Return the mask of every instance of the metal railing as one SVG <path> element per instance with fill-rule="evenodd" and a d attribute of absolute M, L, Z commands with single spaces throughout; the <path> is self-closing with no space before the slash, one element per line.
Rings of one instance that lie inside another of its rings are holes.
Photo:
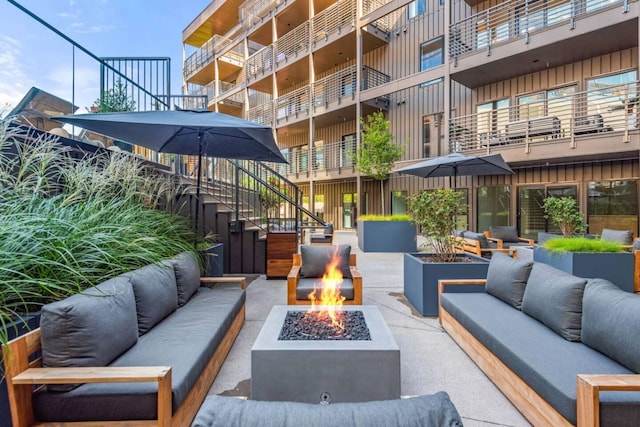
<path fill-rule="evenodd" d="M 257 91 L 253 89 L 249 89 L 248 92 L 249 103 L 249 107 L 252 108 L 273 101 L 273 95 L 269 93 Z"/>
<path fill-rule="evenodd" d="M 195 84 L 189 84 L 187 90 L 187 94 L 190 96 L 207 96 L 209 102 L 215 98 L 215 91 L 214 87 L 215 81 L 203 86 Z"/>
<path fill-rule="evenodd" d="M 273 54 L 274 50 L 273 45 L 268 45 L 256 52 L 245 61 L 245 76 L 247 81 L 260 77 L 273 70 L 274 58 Z"/>
<path fill-rule="evenodd" d="M 349 24 L 354 28 L 356 17 L 356 7 L 355 0 L 338 0 L 337 2 L 322 11 L 312 18 L 312 25 L 315 42 L 328 38 L 329 35 L 340 32 L 343 26 Z"/>
<path fill-rule="evenodd" d="M 183 64 L 183 74 L 185 79 L 187 79 L 201 69 L 210 63 L 215 58 L 215 41 L 213 37 L 203 44 L 201 47 L 186 58 Z"/>
<path fill-rule="evenodd" d="M 249 109 L 247 116 L 248 120 L 264 125 L 269 126 L 273 126 L 273 101 L 269 101 L 265 103 Z"/>
<path fill-rule="evenodd" d="M 494 46 L 522 37 L 528 42 L 529 35 L 545 28 L 561 24 L 575 27 L 575 18 L 606 8 L 623 6 L 623 10 L 628 10 L 628 0 L 558 0 L 551 2 L 534 2 L 527 0 L 516 0 L 503 2 L 450 25 L 450 34 L 449 53 L 451 58 L 456 58 L 465 54 L 484 50 L 489 54 Z"/>
<path fill-rule="evenodd" d="M 470 150 L 485 149 L 489 151 L 492 147 L 518 145 L 524 145 L 527 152 L 529 144 L 567 139 L 575 143 L 577 139 L 597 135 L 601 136 L 610 135 L 616 132 L 623 134 L 623 140 L 628 141 L 628 132 L 639 129 L 640 123 L 638 119 L 640 86 L 640 82 L 634 82 L 629 84 L 613 86 L 602 86 L 589 91 L 561 94 L 559 89 L 556 97 L 547 95 L 547 99 L 514 106 L 483 111 L 475 114 L 453 118 L 449 126 L 449 142 L 451 151 L 462 152 Z"/>
<path fill-rule="evenodd" d="M 244 29 L 249 29 L 262 18 L 267 16 L 271 11 L 284 2 L 284 0 L 247 0 L 239 6 L 239 17 Z"/>
<path fill-rule="evenodd" d="M 343 69 L 338 72 L 320 79 L 313 83 L 313 99 L 314 111 L 321 107 L 326 107 L 332 102 L 341 101 L 344 97 L 351 100 L 355 99 L 356 87 L 356 66 L 354 65 Z"/>
<path fill-rule="evenodd" d="M 298 118 L 302 115 L 308 116 L 309 112 L 310 94 L 310 86 L 306 86 L 301 88 L 279 96 L 276 100 L 276 120 L 278 123 L 292 119 Z"/>
<path fill-rule="evenodd" d="M 391 77 L 389 75 L 385 74 L 380 71 L 373 68 L 365 65 L 362 69 L 362 77 L 361 90 L 371 89 L 380 85 L 388 83 L 391 81 Z"/>
<path fill-rule="evenodd" d="M 354 161 L 356 152 L 356 141 L 354 140 L 341 141 L 327 144 L 323 144 L 319 146 L 314 146 L 312 153 L 311 169 L 314 171 L 326 171 L 339 169 L 347 167 L 351 169 L 354 165 Z"/>
<path fill-rule="evenodd" d="M 237 64 L 238 66 L 242 66 L 245 60 L 244 53 L 244 48 L 243 43 L 238 43 L 230 49 L 223 52 L 223 51 L 225 47 L 229 45 L 232 41 L 231 39 L 225 38 L 220 37 L 219 41 L 220 45 L 216 44 L 216 52 L 222 52 L 219 56 L 217 57 L 223 59 L 229 62 Z M 213 37 L 219 37 L 218 35 Z"/>
<path fill-rule="evenodd" d="M 287 33 L 276 41 L 274 44 L 275 59 L 277 64 L 288 61 L 290 59 L 296 57 L 300 54 L 307 54 L 309 51 L 309 21 L 306 21 Z"/>
<path fill-rule="evenodd" d="M 363 0 L 362 5 L 362 14 L 366 15 L 383 6 L 392 0 Z M 380 30 L 387 33 L 392 29 L 391 19 L 389 15 L 385 15 L 385 16 L 377 20 L 372 24 Z"/>

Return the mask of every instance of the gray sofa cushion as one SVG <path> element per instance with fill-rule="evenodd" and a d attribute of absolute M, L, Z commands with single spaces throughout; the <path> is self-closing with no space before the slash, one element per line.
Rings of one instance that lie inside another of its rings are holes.
<path fill-rule="evenodd" d="M 516 226 L 490 226 L 489 230 L 492 238 L 501 239 L 505 243 L 518 243 L 518 234 Z"/>
<path fill-rule="evenodd" d="M 149 265 L 126 274 L 130 277 L 135 297 L 138 323 L 138 331 L 139 335 L 143 335 L 159 322 L 175 310 L 178 306 L 178 301 L 176 284 L 176 280 L 173 267 L 170 263 L 155 264 Z"/>
<path fill-rule="evenodd" d="M 482 233 L 478 233 L 470 231 L 466 231 L 463 233 L 463 237 L 468 239 L 477 240 L 480 242 L 480 246 L 482 249 L 486 249 L 491 248 L 490 244 L 486 236 Z"/>
<path fill-rule="evenodd" d="M 632 247 L 633 251 L 640 250 L 640 239 L 635 239 Z"/>
<path fill-rule="evenodd" d="M 183 306 L 200 287 L 200 267 L 198 263 L 196 252 L 183 252 L 169 260 L 173 266 L 176 278 L 178 301 L 178 306 Z"/>
<path fill-rule="evenodd" d="M 581 336 L 582 300 L 586 279 L 577 277 L 542 263 L 534 263 L 524 294 L 522 305 L 522 311 L 540 321 L 566 339 L 572 341 L 579 341 Z"/>
<path fill-rule="evenodd" d="M 314 290 L 314 285 L 319 286 L 320 284 L 320 279 L 316 278 L 300 278 L 298 284 L 296 288 L 296 299 L 304 300 L 308 299 L 308 295 Z M 340 291 L 341 295 L 345 297 L 346 300 L 353 300 L 354 296 L 354 290 L 353 283 L 352 279 L 344 278 L 340 287 Z M 319 299 L 319 294 L 315 296 Z"/>
<path fill-rule="evenodd" d="M 534 262 L 516 260 L 506 254 L 497 252 L 493 255 L 489 264 L 487 275 L 486 292 L 498 298 L 519 309 L 521 308 L 523 296 L 525 292 L 525 288 Z"/>
<path fill-rule="evenodd" d="M 239 427 L 250 426 L 273 427 L 299 427 L 385 426 L 406 427 L 420 426 L 431 427 L 462 427 L 462 420 L 446 392 L 439 392 L 433 395 L 421 396 L 405 399 L 356 403 L 337 403 L 325 405 L 291 402 L 276 402 L 256 401 L 211 395 L 207 397 L 195 418 L 192 427 Z"/>
<path fill-rule="evenodd" d="M 185 306 L 178 309 L 140 338 L 136 344 L 113 362 L 110 366 L 172 366 L 172 408 L 174 412 L 180 407 L 228 330 L 233 320 L 242 308 L 245 300 L 245 292 L 238 288 L 211 289 L 202 286 Z M 154 419 L 157 411 L 157 386 L 153 383 L 85 384 L 67 393 L 62 394 L 41 390 L 34 395 L 34 410 L 38 421 L 145 420 Z"/>
<path fill-rule="evenodd" d="M 604 228 L 601 234 L 601 239 L 606 241 L 615 242 L 619 243 L 623 245 L 631 245 L 633 240 L 633 232 L 625 230 L 616 230 Z"/>
<path fill-rule="evenodd" d="M 442 307 L 456 319 L 466 329 L 544 399 L 573 424 L 576 425 L 576 375 L 581 374 L 629 374 L 633 372 L 599 352 L 581 343 L 566 340 L 541 323 L 487 293 L 446 293 L 441 296 Z M 629 427 L 637 425 L 637 421 L 640 417 L 640 394 L 632 392 L 601 392 L 601 426 Z"/>
<path fill-rule="evenodd" d="M 640 330 L 640 295 L 633 294 L 622 290 L 604 279 L 590 279 L 584 292 L 583 307 L 582 332 L 582 342 L 591 347 L 605 354 L 635 372 L 640 374 L 640 342 L 637 338 Z"/>
<path fill-rule="evenodd" d="M 326 270 L 327 266 L 335 253 L 340 257 L 340 262 L 338 267 L 342 273 L 344 278 L 351 278 L 351 274 L 349 265 L 351 246 L 346 245 L 320 246 L 300 245 L 301 259 L 301 268 L 300 273 L 302 277 L 313 278 L 322 277 Z"/>
<path fill-rule="evenodd" d="M 106 366 L 136 343 L 138 339 L 138 327 L 134 294 L 129 277 L 117 276 L 83 292 L 42 307 L 40 321 L 43 365 L 47 367 L 77 367 Z M 50 385 L 49 390 L 66 391 L 72 389 L 76 385 Z"/>

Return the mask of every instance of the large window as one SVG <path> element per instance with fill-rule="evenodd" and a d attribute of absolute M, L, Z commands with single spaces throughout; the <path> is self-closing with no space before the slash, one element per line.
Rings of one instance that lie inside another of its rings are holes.
<path fill-rule="evenodd" d="M 424 71 L 443 64 L 444 62 L 444 40 L 442 36 L 420 45 L 420 54 L 421 56 L 420 71 Z"/>
<path fill-rule="evenodd" d="M 413 2 L 409 3 L 407 7 L 408 13 L 408 18 L 411 19 L 421 14 L 425 13 L 426 9 L 426 0 L 414 0 Z"/>
<path fill-rule="evenodd" d="M 589 225 L 589 233 L 594 234 L 601 234 L 603 228 L 622 230 L 629 230 L 633 231 L 634 235 L 638 236 L 638 209 L 639 211 L 637 181 L 626 180 L 620 181 L 590 182 L 588 188 L 588 216 L 587 221 Z"/>
<path fill-rule="evenodd" d="M 517 97 L 519 120 L 524 120 L 547 116 L 557 118 L 560 122 L 561 131 L 567 134 L 569 130 L 574 107 L 574 96 L 577 89 L 577 85 L 569 85 L 558 88 L 555 88 L 523 96 Z"/>
<path fill-rule="evenodd" d="M 513 225 L 510 216 L 510 186 L 496 186 L 494 187 L 479 187 L 477 191 L 477 230 L 481 232 L 486 231 L 492 226 L 502 226 Z"/>
<path fill-rule="evenodd" d="M 587 115 L 602 117 L 602 121 L 606 127 L 616 130 L 624 130 L 625 127 L 632 128 L 636 128 L 636 121 L 638 98 L 638 89 L 636 84 L 637 76 L 637 71 L 634 70 L 625 72 L 593 78 L 587 80 Z"/>
<path fill-rule="evenodd" d="M 500 135 L 504 132 L 506 125 L 509 121 L 509 99 L 502 99 L 477 105 L 476 109 L 477 115 L 477 132 L 479 137 L 482 142 L 487 142 L 490 144 L 493 142 L 499 142 Z"/>
<path fill-rule="evenodd" d="M 538 240 L 538 232 L 560 232 L 559 227 L 551 224 L 545 219 L 543 207 L 545 197 L 569 197 L 577 200 L 577 185 L 560 185 L 558 186 L 543 186 L 521 187 L 518 192 L 519 230 L 522 237 Z"/>
<path fill-rule="evenodd" d="M 407 214 L 407 191 L 392 191 L 391 194 L 391 214 L 396 215 Z"/>

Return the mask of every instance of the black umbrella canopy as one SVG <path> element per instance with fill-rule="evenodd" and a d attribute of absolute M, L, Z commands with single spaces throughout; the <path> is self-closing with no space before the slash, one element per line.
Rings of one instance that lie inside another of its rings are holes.
<path fill-rule="evenodd" d="M 54 119 L 137 145 L 161 152 L 177 154 L 278 162 L 286 163 L 275 142 L 272 128 L 224 114 L 205 110 L 200 111 L 188 110 L 155 111 L 98 113 L 61 116 Z"/>
<path fill-rule="evenodd" d="M 395 172 L 418 176 L 423 178 L 451 176 L 455 177 L 465 175 L 477 176 L 480 175 L 490 175 L 513 174 L 513 170 L 508 166 L 500 154 L 494 154 L 482 156 L 468 156 L 458 153 L 451 154 L 431 159 L 395 170 Z"/>

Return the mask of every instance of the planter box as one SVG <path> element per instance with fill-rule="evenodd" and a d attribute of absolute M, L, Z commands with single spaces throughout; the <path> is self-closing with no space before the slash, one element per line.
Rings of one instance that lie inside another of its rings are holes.
<path fill-rule="evenodd" d="M 634 256 L 631 252 L 609 253 L 605 253 L 599 252 L 595 253 L 557 252 L 552 252 L 541 246 L 534 247 L 534 261 L 545 263 L 575 276 L 587 278 L 600 278 L 608 280 L 622 289 L 629 292 L 634 292 Z"/>
<path fill-rule="evenodd" d="M 219 277 L 223 276 L 224 268 L 224 258 L 223 243 L 217 243 L 206 249 L 201 251 L 204 257 L 205 276 L 212 277 Z"/>
<path fill-rule="evenodd" d="M 404 254 L 404 295 L 422 316 L 438 316 L 438 280 L 445 279 L 485 279 L 487 275 L 489 260 L 472 255 L 459 254 L 474 262 L 463 262 L 445 263 L 424 261 L 433 254 Z M 482 286 L 473 285 L 450 286 L 446 292 L 480 292 L 485 290 Z"/>
<path fill-rule="evenodd" d="M 407 221 L 391 221 L 359 220 L 357 224 L 358 247 L 364 252 L 417 252 L 416 228 L 415 223 Z"/>
<path fill-rule="evenodd" d="M 557 238 L 564 237 L 562 234 L 558 233 L 542 232 L 538 232 L 538 238 L 537 243 L 541 245 L 548 240 Z M 591 239 L 595 239 L 595 236 L 591 234 L 574 234 L 573 237 L 583 237 Z"/>
<path fill-rule="evenodd" d="M 39 327 L 40 317 L 40 312 L 34 314 L 28 315 L 22 320 L 19 320 L 8 324 L 6 330 L 8 335 L 8 339 L 11 340 L 28 332 Z M 0 426 L 11 426 L 12 424 L 11 415 L 6 384 L 6 380 L 4 377 L 4 363 L 0 352 Z"/>

